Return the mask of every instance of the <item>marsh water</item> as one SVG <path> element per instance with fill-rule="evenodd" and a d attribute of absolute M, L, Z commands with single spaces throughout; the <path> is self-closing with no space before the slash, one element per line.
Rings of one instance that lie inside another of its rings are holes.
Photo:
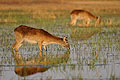
<path fill-rule="evenodd" d="M 71 27 L 67 26 L 65 29 L 63 25 L 57 25 L 53 28 L 47 28 L 38 26 L 38 28 L 42 28 L 54 35 L 61 37 L 67 36 L 70 46 L 70 50 L 68 50 L 56 44 L 52 44 L 47 46 L 47 52 L 43 50 L 43 54 L 48 53 L 47 54 L 47 56 L 40 57 L 39 55 L 40 51 L 38 46 L 39 45 L 35 44 L 24 43 L 19 50 L 19 52 L 12 51 L 11 48 L 12 44 L 15 42 L 14 31 L 15 27 L 19 26 L 17 25 L 13 27 L 12 26 L 0 25 L 0 80 L 37 80 L 44 79 L 42 80 L 50 79 L 48 80 L 56 79 L 60 79 L 87 80 L 93 80 L 100 79 L 107 80 L 112 79 L 110 80 L 120 79 L 120 30 L 119 26 L 109 27 L 80 27 Z M 35 25 L 31 25 L 29 26 L 35 27 Z"/>

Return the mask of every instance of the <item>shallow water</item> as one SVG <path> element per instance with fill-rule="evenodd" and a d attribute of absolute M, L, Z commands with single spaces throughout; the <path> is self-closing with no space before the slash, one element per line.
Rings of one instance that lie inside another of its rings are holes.
<path fill-rule="evenodd" d="M 58 45 L 53 44 L 47 46 L 47 53 L 48 57 L 45 59 L 48 61 L 43 61 L 46 60 L 39 57 L 38 58 L 39 52 L 40 52 L 37 44 L 34 45 L 26 43 L 23 44 L 19 51 L 19 55 L 23 58 L 15 57 L 14 58 L 11 48 L 12 44 L 15 42 L 15 38 L 13 33 L 14 27 L 13 28 L 9 27 L 1 27 L 0 36 L 0 80 L 19 80 L 23 79 L 27 80 L 28 79 L 32 80 L 49 79 L 87 79 L 85 80 L 101 79 L 105 80 L 112 79 L 120 79 L 120 36 L 120 28 L 118 27 L 113 27 L 95 28 L 86 28 L 74 27 L 76 28 L 70 27 L 69 29 L 65 28 L 65 29 L 59 25 L 54 28 L 55 29 L 43 28 L 51 33 L 60 37 L 65 36 L 67 36 L 70 44 L 70 50 L 68 51 L 62 47 Z M 26 75 L 21 74 L 25 77 L 21 77 L 20 74 L 15 73 L 15 68 L 21 72 L 22 74 L 25 70 L 19 69 L 21 67 L 30 67 L 25 69 L 30 73 L 31 69 L 32 70 L 34 74 L 32 75 L 27 75 L 27 73 L 25 73 Z M 42 72 L 41 68 L 43 67 L 47 68 Z M 64 54 L 69 53 L 68 57 Z M 65 58 L 60 57 L 58 56 L 62 56 Z M 18 63 L 15 61 L 18 60 Z M 27 63 L 25 64 L 22 63 Z M 41 69 L 39 70 L 36 69 Z"/>

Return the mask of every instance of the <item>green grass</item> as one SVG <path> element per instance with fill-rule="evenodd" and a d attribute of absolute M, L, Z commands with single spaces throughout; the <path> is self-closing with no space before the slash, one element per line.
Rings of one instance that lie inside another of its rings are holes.
<path fill-rule="evenodd" d="M 59 58 L 55 56 L 50 56 L 56 54 L 60 55 L 60 51 L 64 50 L 63 48 L 57 45 L 48 45 L 48 54 L 47 58 L 51 65 L 52 64 L 60 64 L 66 62 L 65 64 L 71 64 L 69 68 L 65 65 L 61 67 L 56 67 L 56 71 L 60 72 L 59 71 L 59 70 L 64 73 L 65 71 L 66 73 L 67 69 L 71 70 L 69 71 L 76 70 L 77 67 L 79 70 L 83 70 L 85 64 L 87 64 L 90 70 L 96 71 L 96 67 L 97 63 L 99 65 L 104 64 L 104 65 L 108 64 L 109 60 L 110 59 L 106 57 L 110 55 L 114 55 L 115 55 L 119 56 L 120 46 L 119 37 L 120 27 L 119 29 L 120 23 L 120 15 L 118 14 L 109 13 L 107 14 L 106 10 L 102 12 L 106 13 L 104 14 L 95 14 L 98 16 L 100 15 L 102 18 L 102 22 L 100 26 L 95 27 L 92 25 L 88 27 L 82 26 L 77 26 L 79 25 L 74 26 L 70 26 L 69 24 L 71 20 L 70 21 L 70 16 L 69 14 L 71 10 L 62 9 L 50 10 L 46 10 L 47 13 L 45 14 L 51 13 L 50 15 L 46 16 L 47 15 L 43 15 L 37 11 L 35 15 L 34 12 L 27 11 L 22 9 L 7 9 L 5 10 L 0 10 L 0 52 L 1 50 L 0 59 L 1 57 L 0 63 L 3 64 L 14 64 L 14 60 L 8 57 L 8 56 L 12 57 L 11 54 L 11 47 L 14 42 L 15 42 L 14 31 L 15 28 L 22 24 L 23 25 L 31 26 L 37 28 L 42 28 L 54 35 L 61 37 L 66 36 L 68 37 L 68 40 L 70 44 L 71 48 L 69 56 L 71 55 L 71 57 L 69 57 Z M 37 62 L 36 56 L 33 55 L 35 54 L 39 55 L 39 49 L 37 44 L 35 45 L 28 44 L 26 43 L 20 48 L 19 53 L 20 51 L 24 58 L 25 56 L 23 55 L 26 53 L 30 55 L 27 58 L 27 60 L 33 60 Z M 82 80 L 82 73 L 78 73 L 77 77 Z M 115 79 L 116 76 L 112 75 L 110 77 L 111 79 Z M 73 75 L 73 79 L 76 79 L 76 76 Z M 41 64 L 39 60 L 37 64 Z M 117 51 L 113 54 L 114 50 Z M 116 58 L 116 60 L 119 60 L 119 58 Z M 115 57 L 114 56 L 111 58 L 113 59 Z M 25 59 L 24 61 L 27 62 L 25 57 Z M 45 56 L 42 58 L 46 58 Z M 76 63 L 78 64 L 74 64 L 74 62 Z M 66 52 L 65 56 L 67 54 Z M 108 21 L 110 20 L 111 22 Z M 96 55 L 97 53 L 97 57 Z"/>

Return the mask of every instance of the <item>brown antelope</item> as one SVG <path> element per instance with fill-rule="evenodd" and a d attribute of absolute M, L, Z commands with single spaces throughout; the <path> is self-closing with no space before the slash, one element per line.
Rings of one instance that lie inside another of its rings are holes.
<path fill-rule="evenodd" d="M 97 20 L 96 21 L 95 25 L 96 27 L 96 24 L 100 24 L 101 20 L 101 17 L 100 16 L 98 17 L 95 16 L 89 12 L 84 10 L 73 10 L 70 15 L 71 15 L 71 20 L 73 20 L 69 23 L 72 25 L 75 25 L 78 19 L 79 20 L 83 20 L 83 24 L 86 24 L 84 25 L 89 26 L 90 25 L 90 21 L 93 19 Z"/>
<path fill-rule="evenodd" d="M 62 38 L 60 38 L 56 36 L 54 36 L 46 31 L 42 29 L 39 29 L 26 26 L 22 25 L 21 25 L 15 29 L 14 32 L 16 40 L 16 42 L 12 45 L 12 49 L 16 49 L 17 52 L 20 46 L 21 46 L 23 41 L 29 42 L 30 43 L 34 43 L 32 44 L 37 43 L 38 43 L 40 50 L 41 52 L 42 50 L 42 45 L 43 47 L 46 51 L 46 45 L 51 44 L 53 43 L 58 44 L 68 49 L 69 49 L 69 45 L 68 41 L 66 37 Z"/>

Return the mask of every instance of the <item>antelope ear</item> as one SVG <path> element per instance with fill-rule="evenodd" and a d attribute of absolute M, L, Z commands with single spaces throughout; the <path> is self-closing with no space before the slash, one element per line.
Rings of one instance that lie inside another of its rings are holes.
<path fill-rule="evenodd" d="M 101 16 L 99 16 L 97 17 L 101 19 Z"/>
<path fill-rule="evenodd" d="M 64 36 L 63 41 L 66 41 L 67 37 Z"/>

